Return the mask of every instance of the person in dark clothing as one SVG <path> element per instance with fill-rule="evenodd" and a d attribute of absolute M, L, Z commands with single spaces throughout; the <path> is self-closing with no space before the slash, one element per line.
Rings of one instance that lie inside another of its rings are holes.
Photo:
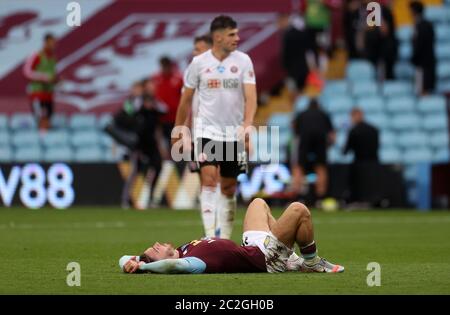
<path fill-rule="evenodd" d="M 414 1 L 410 3 L 410 7 L 414 20 L 415 27 L 412 41 L 413 51 L 411 61 L 418 71 L 417 70 L 416 80 L 419 93 L 423 95 L 431 93 L 434 91 L 436 83 L 436 60 L 434 47 L 435 37 L 434 29 L 432 23 L 424 19 L 423 14 L 424 8 L 422 3 L 418 1 Z"/>
<path fill-rule="evenodd" d="M 361 14 L 361 5 L 359 0 L 347 0 L 345 4 L 345 10 L 343 16 L 343 24 L 344 36 L 349 59 L 355 59 L 362 58 L 362 53 L 359 48 L 358 41 L 358 37 L 362 30 L 365 20 L 363 21 Z"/>
<path fill-rule="evenodd" d="M 298 114 L 293 123 L 295 136 L 299 138 L 298 155 L 298 163 L 300 167 L 300 173 L 296 185 L 300 189 L 303 185 L 303 178 L 308 167 L 312 166 L 317 176 L 315 190 L 317 198 L 322 199 L 325 195 L 327 191 L 328 180 L 327 167 L 327 147 L 334 142 L 335 135 L 331 121 L 329 117 L 325 112 L 321 110 L 317 100 L 312 99 L 307 110 Z"/>
<path fill-rule="evenodd" d="M 358 108 L 354 108 L 351 113 L 351 117 L 353 126 L 349 133 L 346 145 L 343 150 L 343 154 L 348 154 L 351 150 L 354 154 L 354 160 L 350 168 L 349 180 L 350 192 L 350 202 L 370 201 L 369 200 L 363 200 L 371 197 L 367 197 L 373 195 L 371 192 L 376 184 L 376 176 L 378 164 L 379 132 L 376 128 L 364 121 L 364 113 Z"/>

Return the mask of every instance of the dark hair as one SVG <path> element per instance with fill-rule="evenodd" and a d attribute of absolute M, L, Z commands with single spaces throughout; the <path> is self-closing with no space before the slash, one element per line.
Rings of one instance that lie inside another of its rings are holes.
<path fill-rule="evenodd" d="M 424 9 L 424 8 L 423 4 L 419 1 L 413 1 L 411 2 L 410 3 L 410 8 L 414 14 L 415 13 L 417 15 L 422 16 Z"/>
<path fill-rule="evenodd" d="M 140 255 L 139 257 L 139 261 L 145 262 L 146 263 L 150 263 L 154 261 L 149 257 L 149 256 L 144 253 L 145 254 Z"/>
<path fill-rule="evenodd" d="M 162 57 L 161 57 L 159 61 L 161 66 L 165 67 L 169 67 L 172 66 L 172 61 L 168 56 L 164 56 Z"/>
<path fill-rule="evenodd" d="M 56 38 L 54 37 L 53 33 L 46 33 L 43 38 L 44 40 L 44 42 L 46 42 L 51 39 L 52 39 Z"/>
<path fill-rule="evenodd" d="M 233 29 L 237 28 L 237 23 L 231 17 L 223 15 L 222 15 L 215 17 L 210 26 L 210 33 L 212 34 L 214 31 L 224 29 L 230 28 Z"/>
<path fill-rule="evenodd" d="M 310 101 L 309 106 L 310 109 L 319 109 L 320 107 L 320 105 L 317 99 L 316 98 L 312 98 Z"/>
<path fill-rule="evenodd" d="M 208 34 L 204 34 L 206 35 L 203 35 L 195 37 L 194 42 L 195 43 L 202 41 L 208 44 L 208 45 L 212 45 L 212 39 L 210 35 Z"/>

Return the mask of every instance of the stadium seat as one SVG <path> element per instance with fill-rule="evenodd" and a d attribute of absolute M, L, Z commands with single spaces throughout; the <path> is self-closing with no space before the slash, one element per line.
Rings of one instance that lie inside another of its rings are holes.
<path fill-rule="evenodd" d="M 445 79 L 449 78 L 450 80 L 450 61 L 446 60 L 443 60 L 438 62 L 437 71 L 437 75 L 438 79 Z"/>
<path fill-rule="evenodd" d="M 72 134 L 71 141 L 73 146 L 76 147 L 91 146 L 95 146 L 99 144 L 100 142 L 100 138 L 99 134 L 100 133 L 95 130 L 89 130 L 85 131 L 74 131 Z"/>
<path fill-rule="evenodd" d="M 380 129 L 384 129 L 389 128 L 390 124 L 390 118 L 384 113 L 367 113 L 365 116 L 366 121 L 371 124 Z"/>
<path fill-rule="evenodd" d="M 405 95 L 410 96 L 413 92 L 413 86 L 410 82 L 402 81 L 387 81 L 383 84 L 382 91 L 383 95 L 387 97 L 399 96 L 403 96 Z"/>
<path fill-rule="evenodd" d="M 399 131 L 420 129 L 421 125 L 421 118 L 417 114 L 409 113 L 400 113 L 402 114 L 397 114 L 392 117 L 391 116 L 390 127 L 393 129 Z"/>
<path fill-rule="evenodd" d="M 291 122 L 293 118 L 291 114 L 292 113 L 275 113 L 270 116 L 270 117 L 268 121 L 268 126 L 276 126 L 280 127 L 280 131 L 282 129 L 290 129 L 291 127 Z"/>
<path fill-rule="evenodd" d="M 435 131 L 440 130 L 444 131 L 448 130 L 447 117 L 447 115 L 437 114 L 429 114 L 422 118 L 422 122 L 424 130 L 431 131 Z"/>
<path fill-rule="evenodd" d="M 111 149 L 113 147 L 114 143 L 114 141 L 109 135 L 105 134 L 100 134 L 99 139 L 100 144 L 104 147 L 107 148 Z"/>
<path fill-rule="evenodd" d="M 29 146 L 25 147 L 21 147 L 14 151 L 14 161 L 17 162 L 38 162 L 42 160 L 42 152 L 39 146 Z"/>
<path fill-rule="evenodd" d="M 53 115 L 51 119 L 51 125 L 52 129 L 63 129 L 68 127 L 68 121 L 66 115 L 58 113 L 57 113 Z"/>
<path fill-rule="evenodd" d="M 390 164 L 396 164 L 401 162 L 402 155 L 400 150 L 396 148 L 392 147 L 388 147 L 386 148 L 382 148 L 379 153 L 380 157 L 380 161 L 383 163 Z"/>
<path fill-rule="evenodd" d="M 51 147 L 47 149 L 44 153 L 44 157 L 43 158 L 45 162 L 71 162 L 73 159 L 73 154 L 74 156 L 72 149 L 68 146 L 59 146 L 57 147 Z"/>
<path fill-rule="evenodd" d="M 349 128 L 351 123 L 350 120 L 350 115 L 348 114 L 335 114 L 331 116 L 331 118 L 334 130 L 335 129 L 345 130 Z"/>
<path fill-rule="evenodd" d="M 450 146 L 449 139 L 449 135 L 448 131 L 444 130 L 442 131 L 436 132 L 432 132 L 429 137 L 429 144 L 436 149 L 441 148 L 447 148 Z"/>
<path fill-rule="evenodd" d="M 414 78 L 415 74 L 415 70 L 413 65 L 409 62 L 397 62 L 394 67 L 394 72 L 397 79 L 405 80 L 410 80 Z"/>
<path fill-rule="evenodd" d="M 433 162 L 438 163 L 446 163 L 450 162 L 450 153 L 448 147 L 444 148 L 442 148 L 435 151 L 433 155 Z"/>
<path fill-rule="evenodd" d="M 373 65 L 368 61 L 364 60 L 353 60 L 355 61 L 350 61 L 347 67 L 346 76 L 348 80 L 353 81 L 373 81 L 375 78 L 375 69 Z"/>
<path fill-rule="evenodd" d="M 412 38 L 414 30 L 412 26 L 408 25 L 407 26 L 403 26 L 396 28 L 396 36 L 398 40 L 403 41 L 410 41 Z"/>
<path fill-rule="evenodd" d="M 100 148 L 96 147 L 86 147 L 75 150 L 75 154 L 74 157 L 74 161 L 83 163 L 96 162 L 100 162 L 104 161 L 105 157 L 104 153 Z"/>
<path fill-rule="evenodd" d="M 5 115 L 0 114 L 0 130 L 3 130 L 8 128 L 8 117 Z"/>
<path fill-rule="evenodd" d="M 297 98 L 295 104 L 295 113 L 298 113 L 303 111 L 307 109 L 308 105 L 309 105 L 310 99 L 308 96 L 301 96 Z"/>
<path fill-rule="evenodd" d="M 65 130 L 51 130 L 42 136 L 41 140 L 43 145 L 47 147 L 69 145 L 70 143 L 69 133 Z"/>
<path fill-rule="evenodd" d="M 423 147 L 427 146 L 428 139 L 425 133 L 418 131 L 415 131 L 411 132 L 403 132 L 398 135 L 397 139 L 397 143 L 400 147 L 404 148 Z"/>
<path fill-rule="evenodd" d="M 446 80 L 439 80 L 437 83 L 437 91 L 440 93 L 446 93 L 450 92 L 450 79 Z"/>
<path fill-rule="evenodd" d="M 102 129 L 113 120 L 113 116 L 111 114 L 107 113 L 108 114 L 102 114 L 98 119 L 98 123 L 97 121 L 98 128 Z"/>
<path fill-rule="evenodd" d="M 348 136 L 348 132 L 344 131 L 338 131 L 336 135 L 336 141 L 334 145 L 334 146 L 340 149 L 344 148 L 346 144 Z"/>
<path fill-rule="evenodd" d="M 73 129 L 93 129 L 97 128 L 97 125 L 96 116 L 92 114 L 75 114 L 70 117 L 69 122 L 69 127 Z"/>
<path fill-rule="evenodd" d="M 397 97 L 392 97 L 388 98 L 386 104 L 386 108 L 389 112 L 394 113 L 404 113 L 413 112 L 415 109 L 415 98 L 410 96 L 395 96 Z"/>
<path fill-rule="evenodd" d="M 432 96 L 425 96 L 420 98 L 417 103 L 417 108 L 420 112 L 425 113 L 438 112 L 436 113 L 446 114 L 446 98 L 440 95 L 434 95 Z"/>
<path fill-rule="evenodd" d="M 410 42 L 402 42 L 399 47 L 399 59 L 401 60 L 408 61 L 411 59 L 412 55 L 412 46 Z"/>
<path fill-rule="evenodd" d="M 12 144 L 17 147 L 21 147 L 34 146 L 39 145 L 40 141 L 40 137 L 37 131 L 30 131 L 24 130 L 26 131 L 16 131 L 12 136 Z"/>
<path fill-rule="evenodd" d="M 14 130 L 32 129 L 36 129 L 37 125 L 35 118 L 30 114 L 28 113 L 15 113 L 17 114 L 13 114 L 10 118 L 10 128 Z"/>
<path fill-rule="evenodd" d="M 337 96 L 332 98 L 331 98 L 324 104 L 324 108 L 328 111 L 333 114 L 336 113 L 346 113 L 348 114 L 354 105 L 354 102 L 352 98 L 348 96 Z"/>
<path fill-rule="evenodd" d="M 4 146 L 0 145 L 0 162 L 2 162 L 4 163 L 12 161 L 13 157 L 12 151 L 9 146 Z"/>
<path fill-rule="evenodd" d="M 0 128 L 0 147 L 9 146 L 10 144 L 10 135 L 8 131 L 6 130 L 1 130 Z"/>
<path fill-rule="evenodd" d="M 350 153 L 346 155 L 342 154 L 342 153 L 341 149 L 340 149 L 335 146 L 333 146 L 333 147 L 329 149 L 327 153 L 327 157 L 330 163 L 344 164 L 348 164 L 352 162 L 354 158 L 354 154 Z"/>
<path fill-rule="evenodd" d="M 435 25 L 436 40 L 439 41 L 450 41 L 450 24 L 448 23 L 440 23 Z"/>
<path fill-rule="evenodd" d="M 340 95 L 347 94 L 349 91 L 349 85 L 347 81 L 345 80 L 331 80 L 326 82 L 324 89 L 322 93 L 322 94 L 329 95 Z"/>
<path fill-rule="evenodd" d="M 423 148 L 418 148 L 408 149 L 403 152 L 402 161 L 405 163 L 410 164 L 424 162 L 431 162 L 433 158 L 433 154 L 431 150 L 425 147 L 421 147 Z"/>
<path fill-rule="evenodd" d="M 378 91 L 378 86 L 376 82 L 370 81 L 364 81 L 360 82 L 356 81 L 352 83 L 352 92 L 353 96 L 358 97 L 368 97 L 377 95 Z"/>
<path fill-rule="evenodd" d="M 356 104 L 364 113 L 368 113 L 381 112 L 384 110 L 384 102 L 383 98 L 376 96 L 372 96 L 370 97 L 362 97 L 357 100 Z"/>
<path fill-rule="evenodd" d="M 436 46 L 435 47 L 435 51 L 437 59 L 450 59 L 450 42 L 438 42 Z"/>
<path fill-rule="evenodd" d="M 425 9 L 425 18 L 431 22 L 435 23 L 440 22 L 445 22 L 448 20 L 447 13 L 443 6 L 426 6 Z"/>
<path fill-rule="evenodd" d="M 380 141 L 381 147 L 394 147 L 397 143 L 397 139 L 396 134 L 390 131 L 384 130 L 380 133 L 379 138 L 380 136 Z"/>

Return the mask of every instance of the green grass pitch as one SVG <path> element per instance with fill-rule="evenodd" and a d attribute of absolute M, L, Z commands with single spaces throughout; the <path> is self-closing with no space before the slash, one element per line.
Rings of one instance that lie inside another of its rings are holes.
<path fill-rule="evenodd" d="M 450 294 L 450 212 L 377 211 L 325 213 L 312 211 L 319 253 L 331 261 L 344 265 L 347 270 L 342 274 L 306 274 L 302 273 L 264 274 L 169 275 L 144 274 L 128 275 L 119 271 L 118 258 L 124 254 L 138 254 L 155 241 L 169 241 L 176 246 L 201 236 L 202 229 L 199 213 L 194 211 L 152 210 L 141 212 L 95 207 L 64 210 L 45 209 L 29 210 L 20 208 L 0 209 L 0 294 L 212 294 L 274 295 L 279 294 Z M 81 287 L 69 287 L 66 283 L 67 272 L 66 267 L 69 262 L 78 262 L 81 267 Z M 369 262 L 378 262 L 381 266 L 381 287 L 368 287 L 366 280 L 370 272 L 366 269 Z M 239 209 L 233 237 L 236 242 L 240 242 L 244 210 Z M 281 212 L 277 209 L 273 215 L 279 216 Z"/>

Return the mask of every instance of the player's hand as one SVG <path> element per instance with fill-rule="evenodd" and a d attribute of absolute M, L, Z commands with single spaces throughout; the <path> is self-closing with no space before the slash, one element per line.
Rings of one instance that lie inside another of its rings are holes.
<path fill-rule="evenodd" d="M 128 261 L 124 266 L 124 272 L 127 273 L 134 273 L 140 268 L 138 267 L 142 264 L 139 262 L 137 262 L 135 257 L 134 257 Z"/>

